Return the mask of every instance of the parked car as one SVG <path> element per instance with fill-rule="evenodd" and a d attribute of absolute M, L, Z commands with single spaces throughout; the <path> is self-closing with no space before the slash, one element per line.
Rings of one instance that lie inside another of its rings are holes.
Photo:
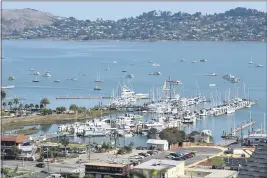
<path fill-rule="evenodd" d="M 85 161 L 81 159 L 79 159 L 80 160 L 76 161 L 77 164 L 81 164 L 86 162 Z"/>
<path fill-rule="evenodd" d="M 171 155 L 167 155 L 166 158 L 171 159 L 176 158 L 176 157 Z"/>
<path fill-rule="evenodd" d="M 84 150 L 79 150 L 78 153 L 81 154 L 86 154 L 86 151 Z"/>
<path fill-rule="evenodd" d="M 147 154 L 151 155 L 155 155 L 159 153 L 156 151 L 147 151 Z"/>
<path fill-rule="evenodd" d="M 37 162 L 36 167 L 43 168 L 45 167 L 45 164 L 43 163 L 38 163 Z"/>
<path fill-rule="evenodd" d="M 224 167 L 222 166 L 218 166 L 214 165 L 213 164 L 212 169 L 224 169 Z"/>
<path fill-rule="evenodd" d="M 184 160 L 180 157 L 175 157 L 173 158 L 172 159 L 172 160 L 181 161 L 182 161 Z"/>
<path fill-rule="evenodd" d="M 146 153 L 139 153 L 137 154 L 145 157 L 147 157 L 151 155 L 147 153 Z"/>

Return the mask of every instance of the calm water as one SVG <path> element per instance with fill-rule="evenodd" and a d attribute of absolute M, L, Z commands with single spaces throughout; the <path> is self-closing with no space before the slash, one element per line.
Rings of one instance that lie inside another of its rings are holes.
<path fill-rule="evenodd" d="M 143 43 L 125 42 L 85 42 L 63 41 L 28 41 L 3 41 L 2 84 L 5 85 L 13 83 L 17 86 L 13 89 L 7 91 L 7 98 L 21 97 L 26 99 L 22 103 L 39 103 L 42 97 L 47 97 L 51 103 L 49 107 L 53 108 L 64 105 L 68 108 L 70 104 L 74 103 L 80 106 L 90 107 L 98 104 L 98 100 L 55 100 L 59 96 L 78 96 L 99 95 L 110 96 L 113 88 L 117 87 L 119 81 L 123 79 L 126 74 L 132 74 L 136 77 L 131 80 L 131 84 L 135 91 L 146 93 L 154 86 L 159 87 L 168 76 L 183 82 L 183 88 L 175 88 L 183 96 L 190 96 L 195 95 L 197 90 L 196 83 L 197 82 L 201 93 L 209 97 L 211 93 L 215 97 L 221 92 L 222 99 L 225 95 L 225 91 L 231 87 L 231 96 L 244 96 L 243 81 L 249 90 L 250 99 L 258 99 L 259 104 L 254 106 L 250 109 L 246 109 L 240 110 L 233 116 L 210 117 L 198 122 L 190 128 L 190 130 L 201 129 L 211 129 L 216 140 L 218 140 L 223 130 L 229 130 L 233 125 L 234 116 L 236 125 L 240 124 L 245 120 L 249 120 L 249 111 L 252 111 L 252 117 L 256 122 L 255 128 L 259 128 L 263 122 L 263 113 L 266 112 L 266 43 L 227 43 L 205 42 L 182 42 L 178 43 L 174 42 Z M 35 76 L 31 75 L 31 67 L 43 74 L 48 70 L 51 72 L 52 78 L 38 77 L 40 83 L 31 83 Z M 226 73 L 230 73 L 235 76 L 241 78 L 242 82 L 235 85 L 225 81 L 221 77 Z M 97 85 L 94 81 L 97 76 L 97 70 L 100 74 L 100 78 L 105 82 L 98 85 L 105 89 L 99 92 L 92 89 Z M 264 68 L 260 68 L 250 67 L 248 63 L 252 55 L 253 62 L 264 65 Z M 44 131 L 40 130 L 39 134 L 44 132 L 57 130 L 57 125 L 45 126 Z M 198 60 L 204 57 L 209 62 L 192 64 L 192 60 Z M 160 72 L 164 75 L 158 76 L 151 76 L 147 74 L 156 71 Z M 161 67 L 152 67 L 148 60 L 161 64 Z M 210 77 L 205 75 L 214 71 L 219 77 Z M 8 78 L 12 73 L 16 79 L 14 82 L 9 82 Z M 217 88 L 209 88 L 207 85 L 213 83 L 217 84 Z M 65 80 L 77 77 L 77 81 Z M 179 62 L 183 58 L 188 61 L 184 63 Z M 61 83 L 54 83 L 53 80 L 61 80 Z M 84 73 L 88 74 L 86 77 L 79 74 Z M 112 70 L 108 71 L 105 70 L 108 66 Z M 121 73 L 124 69 L 128 73 Z M 112 62 L 117 60 L 117 65 Z"/>

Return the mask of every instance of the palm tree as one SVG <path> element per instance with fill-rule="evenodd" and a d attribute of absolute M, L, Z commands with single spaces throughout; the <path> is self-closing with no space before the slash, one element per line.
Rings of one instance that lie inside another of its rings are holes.
<path fill-rule="evenodd" d="M 6 97 L 6 92 L 3 90 L 1 90 L 1 96 L 2 102 Z"/>
<path fill-rule="evenodd" d="M 38 111 L 39 106 L 37 103 L 35 106 L 36 111 L 37 109 Z"/>
<path fill-rule="evenodd" d="M 19 110 L 22 110 L 23 106 L 23 104 L 19 104 Z"/>
<path fill-rule="evenodd" d="M 6 105 L 6 102 L 2 102 L 4 103 L 2 104 L 5 110 Z"/>
<path fill-rule="evenodd" d="M 10 108 L 10 111 L 13 104 L 10 100 L 8 103 L 8 104 Z"/>
<path fill-rule="evenodd" d="M 66 158 L 66 147 L 67 147 L 69 143 L 69 139 L 65 136 L 60 140 L 60 143 L 64 146 L 65 150 L 65 160 Z"/>
<path fill-rule="evenodd" d="M 24 105 L 25 110 L 28 110 L 30 106 L 27 104 Z"/>
<path fill-rule="evenodd" d="M 40 109 L 44 108 L 44 105 L 42 104 L 40 104 Z"/>
<path fill-rule="evenodd" d="M 33 102 L 32 104 L 31 102 L 30 107 L 29 105 L 31 112 L 34 106 Z"/>
<path fill-rule="evenodd" d="M 17 109 L 17 105 L 19 104 L 19 99 L 17 98 L 15 98 L 13 102 L 16 106 Z"/>
<path fill-rule="evenodd" d="M 51 103 L 50 102 L 48 99 L 49 98 L 43 98 L 40 103 L 41 104 L 43 104 L 46 109 L 46 105 Z"/>

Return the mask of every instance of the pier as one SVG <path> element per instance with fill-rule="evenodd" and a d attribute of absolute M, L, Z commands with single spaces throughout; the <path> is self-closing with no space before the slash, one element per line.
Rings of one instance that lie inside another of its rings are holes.
<path fill-rule="evenodd" d="M 82 99 L 89 99 L 87 100 L 94 99 L 113 99 L 113 97 L 105 96 L 77 96 L 75 97 L 56 97 L 57 100 L 67 100 L 71 99 L 75 100 Z"/>
<path fill-rule="evenodd" d="M 238 128 L 233 129 L 230 133 L 223 132 L 223 135 L 220 137 L 225 138 L 235 137 L 236 132 L 242 131 L 244 129 L 255 124 L 257 122 L 253 121 L 251 121 L 247 123 L 237 127 Z"/>

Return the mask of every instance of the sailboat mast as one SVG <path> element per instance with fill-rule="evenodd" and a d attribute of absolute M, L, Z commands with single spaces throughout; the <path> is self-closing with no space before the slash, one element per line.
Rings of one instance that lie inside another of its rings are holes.
<path fill-rule="evenodd" d="M 250 123 L 252 121 L 251 112 L 250 110 Z M 252 132 L 251 123 L 250 125 L 250 132 L 249 130 L 250 134 Z"/>
<path fill-rule="evenodd" d="M 266 114 L 264 112 L 264 134 L 266 134 Z"/>

